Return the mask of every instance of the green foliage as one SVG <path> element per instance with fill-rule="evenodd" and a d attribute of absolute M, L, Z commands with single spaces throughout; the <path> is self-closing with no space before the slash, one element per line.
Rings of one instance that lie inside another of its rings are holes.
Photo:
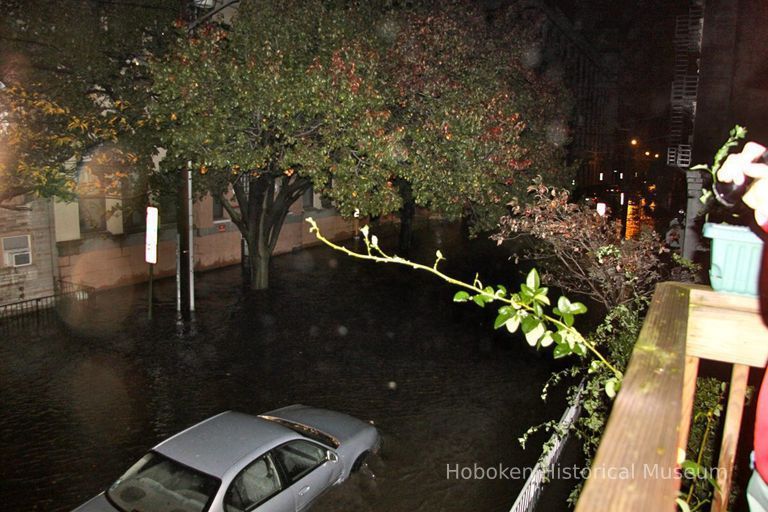
<path fill-rule="evenodd" d="M 380 214 L 400 206 L 395 191 L 385 185 L 392 172 L 388 169 L 396 162 L 392 148 L 399 135 L 384 130 L 388 114 L 378 88 L 377 53 L 351 32 L 352 22 L 342 11 L 333 11 L 320 2 L 262 2 L 254 0 L 242 3 L 231 28 L 212 25 L 203 26 L 191 35 L 182 34 L 170 55 L 151 64 L 156 101 L 151 110 L 168 154 L 163 162 L 163 172 L 172 173 L 191 162 L 199 190 L 221 194 L 230 186 L 255 177 L 281 182 L 282 187 L 300 181 L 314 184 L 316 191 L 328 192 L 334 184 L 342 211 L 352 214 L 352 197 L 363 214 Z"/>
<path fill-rule="evenodd" d="M 395 147 L 402 133 L 388 129 L 389 110 L 380 91 L 379 55 L 364 38 L 358 36 L 351 11 L 336 9 L 321 0 L 276 2 L 253 0 L 241 2 L 232 27 L 206 24 L 190 34 L 182 31 L 169 54 L 150 63 L 155 100 L 150 106 L 151 117 L 167 154 L 161 165 L 160 175 L 173 177 L 187 165 L 195 172 L 194 185 L 200 195 L 209 192 L 218 197 L 250 246 L 252 288 L 267 287 L 267 264 L 291 204 L 310 187 L 331 197 L 343 213 L 351 215 L 356 207 L 364 215 L 378 215 L 400 208 L 400 199 L 390 180 L 399 157 Z M 234 205 L 226 195 L 232 190 Z"/>
<path fill-rule="evenodd" d="M 192 34 L 180 33 L 170 53 L 150 64 L 154 100 L 149 106 L 154 127 L 167 154 L 161 165 L 161 175 L 172 176 L 187 165 L 196 172 L 196 192 L 222 196 L 232 188 L 237 209 L 221 201 L 259 259 L 268 259 L 290 204 L 310 186 L 330 199 L 343 215 L 378 216 L 403 207 L 402 190 L 412 190 L 415 202 L 453 218 L 470 213 L 478 227 L 492 226 L 507 203 L 538 174 L 553 180 L 562 178 L 563 144 L 548 144 L 547 134 L 566 117 L 561 85 L 536 76 L 521 64 L 523 49 L 537 36 L 521 22 L 516 37 L 495 41 L 480 13 L 470 2 L 448 2 L 426 12 L 418 9 L 378 9 L 356 4 L 344 5 L 319 0 L 276 2 L 250 0 L 241 2 L 231 27 L 211 24 L 198 27 Z"/>
<path fill-rule="evenodd" d="M 42 0 L 12 1 L 3 3 L 4 11 L 0 21 L 0 78 L 8 87 L 0 91 L 0 148 L 0 207 L 14 207 L 22 204 L 24 195 L 46 197 L 57 195 L 69 200 L 74 197 L 83 163 L 98 177 L 90 182 L 102 193 L 111 193 L 127 175 L 128 169 L 141 165 L 148 168 L 150 151 L 146 145 L 139 150 L 136 145 L 139 139 L 130 140 L 140 127 L 146 98 L 146 87 L 136 65 L 150 52 L 158 52 L 162 45 L 162 32 L 178 12 L 179 1 L 161 0 L 149 4 L 125 3 L 96 3 L 85 0 L 63 0 L 52 7 L 50 2 Z"/>
<path fill-rule="evenodd" d="M 563 167 L 565 137 L 558 138 L 554 132 L 564 132 L 569 105 L 561 83 L 539 76 L 524 64 L 524 53 L 539 41 L 534 26 L 521 17 L 520 6 L 501 8 L 494 18 L 497 22 L 489 24 L 476 4 L 460 1 L 445 3 L 440 8 L 391 13 L 379 24 L 385 57 L 382 61 L 386 81 L 385 90 L 392 115 L 392 127 L 404 133 L 400 146 L 403 159 L 397 171 L 399 178 L 411 183 L 416 202 L 451 218 L 470 217 L 474 231 L 493 228 L 511 200 L 525 198 L 526 188 L 537 174 L 550 184 L 566 184 L 571 174 Z"/>
<path fill-rule="evenodd" d="M 714 458 L 716 446 L 716 433 L 722 420 L 723 404 L 725 398 L 726 384 L 717 379 L 698 377 L 694 405 L 694 414 L 691 425 L 686 453 L 695 458 L 687 458 L 681 465 L 683 477 L 683 483 L 681 489 L 681 500 L 686 506 L 681 505 L 681 510 L 686 510 L 685 506 L 692 511 L 700 510 L 707 504 L 711 502 L 714 490 L 718 488 L 716 480 L 713 475 L 712 470 L 716 465 Z"/>
<path fill-rule="evenodd" d="M 200 189 L 217 193 L 249 173 L 279 175 L 290 172 L 312 181 L 315 190 L 329 196 L 344 215 L 378 215 L 399 209 L 403 202 L 392 182 L 400 178 L 412 184 L 416 202 L 455 218 L 469 212 L 485 227 L 494 223 L 511 198 L 521 194 L 534 175 L 545 175 L 549 181 L 569 179 L 562 172 L 563 149 L 556 144 L 547 144 L 546 135 L 553 123 L 564 122 L 566 107 L 561 86 L 534 75 L 521 65 L 521 55 L 534 36 L 530 29 L 521 27 L 513 41 L 488 42 L 489 29 L 473 6 L 459 2 L 429 12 L 392 10 L 384 15 L 363 8 L 339 9 L 321 1 L 272 3 L 253 0 L 242 3 L 232 28 L 204 26 L 191 37 L 182 37 L 170 56 L 151 65 L 156 97 L 153 113 L 169 153 L 163 165 L 170 173 L 189 162 L 201 173 Z"/>
<path fill-rule="evenodd" d="M 674 269 L 679 280 L 691 280 L 691 276 L 678 265 L 669 265 L 661 255 L 668 251 L 658 234 L 645 230 L 635 239 L 622 238 L 621 222 L 598 214 L 587 206 L 569 203 L 569 192 L 539 184 L 528 187 L 533 198 L 529 204 L 515 204 L 510 214 L 501 218 L 499 231 L 493 238 L 499 243 L 523 236 L 533 241 L 521 257 L 539 262 L 547 282 L 569 293 L 577 294 L 598 303 L 606 313 L 617 306 L 631 304 L 639 297 L 650 297 L 657 282 L 668 277 Z"/>

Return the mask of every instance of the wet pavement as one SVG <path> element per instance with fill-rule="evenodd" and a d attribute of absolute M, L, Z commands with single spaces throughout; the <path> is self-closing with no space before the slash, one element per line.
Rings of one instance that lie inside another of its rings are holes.
<path fill-rule="evenodd" d="M 538 392 L 557 363 L 528 349 L 524 342 L 492 331 L 493 311 L 451 302 L 454 288 L 404 268 L 359 262 L 320 247 L 274 258 L 271 290 L 251 296 L 242 290 L 239 267 L 198 274 L 197 281 L 197 332 L 180 336 L 174 321 L 174 283 L 168 279 L 158 282 L 155 321 L 146 321 L 146 286 L 137 286 L 104 292 L 55 321 L 1 326 L 0 363 L 0 501 L 4 510 L 67 511 L 101 491 L 152 446 L 169 435 L 228 408 L 254 414 L 293 403 L 325 407 L 375 422 L 383 437 L 382 454 L 370 461 L 370 468 L 325 495 L 312 511 L 362 511 L 415 512 L 508 510 L 524 480 L 465 480 L 447 477 L 448 467 L 531 467 L 540 452 L 536 445 L 523 452 L 516 440 L 529 425 L 560 415 L 563 405 L 558 399 L 543 404 Z M 464 242 L 455 227 L 435 223 L 417 233 L 416 260 L 431 263 L 438 246 L 449 261 L 440 268 L 471 280 L 476 269 L 491 277 L 518 279 L 515 268 L 489 241 Z"/>

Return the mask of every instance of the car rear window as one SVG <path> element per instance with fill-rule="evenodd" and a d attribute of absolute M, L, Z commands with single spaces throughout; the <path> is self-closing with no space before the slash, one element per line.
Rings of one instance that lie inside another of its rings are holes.
<path fill-rule="evenodd" d="M 273 422 L 290 429 L 308 438 L 318 442 L 324 445 L 335 449 L 339 447 L 340 443 L 336 438 L 328 434 L 310 426 L 277 417 L 265 415 L 258 416 L 262 419 Z"/>
<path fill-rule="evenodd" d="M 107 497 L 116 507 L 124 512 L 138 510 L 146 511 L 177 510 L 188 512 L 203 512 L 207 510 L 220 484 L 217 478 L 187 467 L 171 459 L 154 452 L 150 452 L 137 462 L 107 490 Z"/>

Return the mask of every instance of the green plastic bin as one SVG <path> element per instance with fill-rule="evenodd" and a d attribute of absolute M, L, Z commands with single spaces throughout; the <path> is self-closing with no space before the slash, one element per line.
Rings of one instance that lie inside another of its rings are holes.
<path fill-rule="evenodd" d="M 711 265 L 709 274 L 712 288 L 717 291 L 757 297 L 758 293 L 758 284 L 763 244 L 762 240 L 747 227 L 724 224 L 705 223 L 703 231 L 704 236 L 711 239 Z"/>

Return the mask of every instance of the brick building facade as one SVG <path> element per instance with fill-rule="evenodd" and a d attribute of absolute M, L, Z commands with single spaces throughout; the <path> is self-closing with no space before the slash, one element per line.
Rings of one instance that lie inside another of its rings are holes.
<path fill-rule="evenodd" d="M 49 200 L 36 200 L 26 205 L 27 210 L 9 210 L 0 208 L 0 247 L 3 253 L 0 262 L 0 305 L 46 296 L 53 295 L 57 276 L 57 268 L 52 227 L 52 209 Z"/>

